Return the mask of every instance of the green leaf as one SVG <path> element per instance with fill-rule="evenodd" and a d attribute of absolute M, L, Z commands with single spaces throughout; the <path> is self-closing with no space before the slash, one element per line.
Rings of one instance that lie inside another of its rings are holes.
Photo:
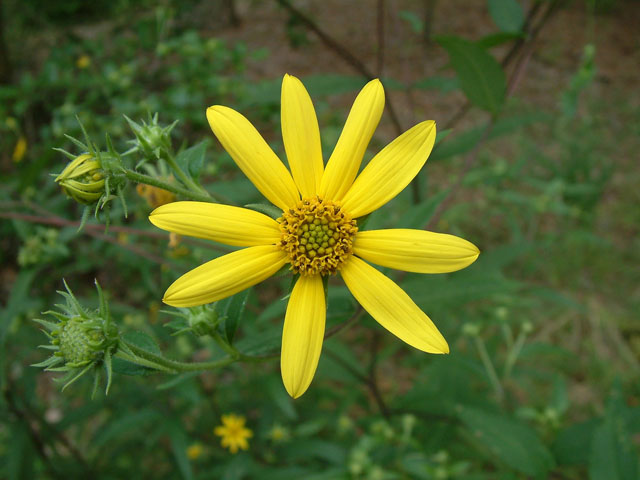
<path fill-rule="evenodd" d="M 14 319 L 29 310 L 38 308 L 40 301 L 35 299 L 29 295 L 29 291 L 33 282 L 37 277 L 38 269 L 32 270 L 22 270 L 18 275 L 14 282 L 5 308 L 0 309 L 0 345 L 4 344 L 6 334 Z"/>
<path fill-rule="evenodd" d="M 553 453 L 559 464 L 564 465 L 586 465 L 590 457 L 590 446 L 593 435 L 602 421 L 594 418 L 583 422 L 571 425 L 559 432 L 552 446 Z"/>
<path fill-rule="evenodd" d="M 524 13 L 521 6 L 517 0 L 488 0 L 489 12 L 494 22 L 499 29 L 505 32 L 519 32 L 524 24 Z"/>
<path fill-rule="evenodd" d="M 284 388 L 280 377 L 269 377 L 266 381 L 266 391 L 273 402 L 277 406 L 287 419 L 293 421 L 297 420 L 298 415 L 295 407 L 293 401 Z"/>
<path fill-rule="evenodd" d="M 450 189 L 445 189 L 431 196 L 425 201 L 417 205 L 411 205 L 399 219 L 398 218 L 397 224 L 399 228 L 417 228 L 421 229 L 425 227 L 435 212 L 439 204 L 446 198 L 449 193 Z"/>
<path fill-rule="evenodd" d="M 459 413 L 459 418 L 482 447 L 486 448 L 491 456 L 497 459 L 520 473 L 538 478 L 547 478 L 547 474 L 554 465 L 553 457 L 541 441 L 536 432 L 526 425 L 516 421 L 509 417 L 472 408 L 462 408 Z"/>
<path fill-rule="evenodd" d="M 191 147 L 181 151 L 176 157 L 176 161 L 182 170 L 188 173 L 190 177 L 196 180 L 199 178 L 204 162 L 208 141 L 205 140 Z"/>
<path fill-rule="evenodd" d="M 283 214 L 282 210 L 272 205 L 268 204 L 260 204 L 254 203 L 252 204 L 243 205 L 247 208 L 267 215 L 276 220 L 282 216 Z"/>
<path fill-rule="evenodd" d="M 627 420 L 629 410 L 624 401 L 620 382 L 616 381 L 608 401 L 603 423 L 596 428 L 592 438 L 589 461 L 589 480 L 637 480 L 640 469 L 640 459 L 633 441 Z"/>
<path fill-rule="evenodd" d="M 412 88 L 419 89 L 434 89 L 439 90 L 443 93 L 447 93 L 456 90 L 460 88 L 460 83 L 458 77 L 452 77 L 434 76 L 432 77 L 425 78 L 416 82 L 412 86 Z"/>
<path fill-rule="evenodd" d="M 596 429 L 592 438 L 589 462 L 589 480 L 637 480 L 639 468 L 637 451 L 624 427 L 624 423 L 616 418 L 607 418 L 604 423 Z"/>
<path fill-rule="evenodd" d="M 424 28 L 424 24 L 422 20 L 413 12 L 406 10 L 402 10 L 398 12 L 398 17 L 404 20 L 409 24 L 411 28 L 414 33 L 418 34 L 422 32 Z"/>
<path fill-rule="evenodd" d="M 491 34 L 484 37 L 477 41 L 477 44 L 484 48 L 489 49 L 512 41 L 521 38 L 525 37 L 523 33 L 519 32 L 498 32 L 500 33 Z"/>
<path fill-rule="evenodd" d="M 184 427 L 179 424 L 173 424 L 169 426 L 169 433 L 172 451 L 182 477 L 186 480 L 191 480 L 194 478 L 192 468 L 186 453 L 188 446 L 186 437 L 184 433 Z"/>
<path fill-rule="evenodd" d="M 446 49 L 450 57 L 451 64 L 459 77 L 461 88 L 471 103 L 494 114 L 500 110 L 504 102 L 506 91 L 506 79 L 504 71 L 498 62 L 488 53 L 486 49 L 477 44 L 456 36 L 440 36 L 435 39 Z"/>
<path fill-rule="evenodd" d="M 342 465 L 346 459 L 346 451 L 341 445 L 318 439 L 298 439 L 297 441 L 288 443 L 283 450 L 284 454 L 289 462 L 302 461 L 307 461 L 312 458 L 317 458 L 334 465 Z"/>
<path fill-rule="evenodd" d="M 487 125 L 479 126 L 454 135 L 450 135 L 447 139 L 440 144 L 436 144 L 432 153 L 429 158 L 429 162 L 440 161 L 453 156 L 462 154 L 470 151 L 482 137 Z M 487 139 L 490 140 L 512 133 L 525 126 L 550 119 L 547 114 L 537 112 L 504 117 L 495 122 L 493 127 L 488 135 Z"/>
<path fill-rule="evenodd" d="M 238 324 L 244 312 L 251 289 L 247 289 L 234 295 L 225 301 L 223 312 L 225 319 L 224 327 L 227 340 L 230 344 L 232 344 Z"/>
<path fill-rule="evenodd" d="M 101 447 L 113 440 L 117 444 L 122 445 L 126 437 L 139 435 L 143 426 L 157 420 L 161 416 L 160 412 L 150 409 L 138 411 L 131 413 L 118 413 L 118 418 L 111 418 L 109 422 L 100 430 L 92 440 L 90 446 L 96 451 L 100 451 Z"/>

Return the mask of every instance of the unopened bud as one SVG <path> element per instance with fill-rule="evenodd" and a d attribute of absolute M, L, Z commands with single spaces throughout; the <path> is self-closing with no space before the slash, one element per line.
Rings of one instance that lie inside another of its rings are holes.
<path fill-rule="evenodd" d="M 77 201 L 84 204 L 92 204 L 98 201 L 105 192 L 105 185 L 104 172 L 100 160 L 89 154 L 82 154 L 69 163 L 60 174 L 56 177 L 55 181 L 59 184 L 67 195 Z"/>

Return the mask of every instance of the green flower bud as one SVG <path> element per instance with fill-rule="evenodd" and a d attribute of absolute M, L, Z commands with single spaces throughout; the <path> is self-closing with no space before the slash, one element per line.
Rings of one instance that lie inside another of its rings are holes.
<path fill-rule="evenodd" d="M 474 337 L 479 336 L 480 332 L 480 326 L 474 323 L 465 323 L 462 328 L 462 333 L 467 336 Z"/>
<path fill-rule="evenodd" d="M 60 323 L 61 329 L 58 337 L 59 343 L 59 350 L 66 365 L 75 366 L 83 366 L 99 358 L 103 351 L 103 347 L 106 340 L 100 325 L 96 325 L 92 322 L 88 322 L 80 317 L 75 317 Z"/>
<path fill-rule="evenodd" d="M 168 323 L 166 326 L 175 330 L 173 335 L 177 335 L 189 331 L 198 337 L 206 336 L 215 334 L 218 325 L 225 317 L 219 315 L 216 309 L 216 303 L 196 307 L 182 308 L 177 311 L 168 311 L 164 312 L 179 318 L 179 319 Z"/>
<path fill-rule="evenodd" d="M 105 174 L 99 159 L 90 154 L 82 154 L 69 163 L 62 172 L 57 176 L 55 180 L 62 188 L 67 195 L 77 201 L 84 204 L 92 204 L 98 201 L 105 192 Z"/>
<path fill-rule="evenodd" d="M 57 322 L 38 319 L 34 320 L 46 328 L 45 332 L 50 340 L 50 345 L 40 346 L 54 352 L 48 359 L 32 366 L 43 367 L 49 371 L 66 372 L 65 376 L 59 380 L 64 383 L 63 389 L 91 370 L 95 376 L 94 385 L 94 395 L 99 383 L 101 367 L 105 367 L 107 378 L 107 394 L 111 383 L 111 359 L 118 349 L 119 343 L 119 333 L 117 327 L 111 323 L 108 307 L 101 289 L 96 282 L 100 301 L 100 308 L 96 310 L 83 309 L 65 282 L 66 292 L 59 292 L 66 298 L 66 304 L 59 306 L 63 312 L 52 311 L 47 312 L 57 319 Z"/>
<path fill-rule="evenodd" d="M 141 153 L 145 160 L 153 162 L 162 158 L 166 153 L 171 151 L 171 140 L 170 135 L 177 122 L 167 126 L 161 126 L 158 122 L 157 112 L 154 116 L 149 118 L 149 124 L 144 121 L 140 124 L 132 120 L 125 115 L 125 118 L 134 134 L 136 138 L 130 142 L 134 145 L 132 151 L 137 151 Z"/>

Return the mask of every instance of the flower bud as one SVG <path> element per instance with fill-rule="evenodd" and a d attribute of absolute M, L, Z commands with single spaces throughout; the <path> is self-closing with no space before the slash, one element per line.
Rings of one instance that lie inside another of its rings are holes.
<path fill-rule="evenodd" d="M 47 312 L 56 318 L 58 322 L 36 319 L 34 320 L 46 328 L 45 332 L 50 340 L 50 344 L 42 347 L 54 352 L 49 358 L 32 366 L 43 367 L 47 370 L 67 373 L 61 380 L 64 384 L 63 389 L 91 370 L 97 378 L 94 384 L 94 394 L 97 387 L 101 368 L 104 364 L 107 374 L 107 393 L 111 382 L 111 360 L 119 345 L 119 333 L 117 327 L 111 323 L 108 307 L 98 283 L 96 283 L 100 300 L 100 308 L 96 310 L 87 310 L 81 306 L 65 282 L 66 292 L 60 292 L 66 299 L 66 305 L 60 305 L 62 312 L 51 311 Z"/>
<path fill-rule="evenodd" d="M 134 134 L 136 138 L 129 143 L 133 143 L 133 151 L 139 151 L 147 161 L 155 161 L 161 159 L 165 154 L 171 150 L 171 141 L 170 134 L 176 124 L 176 122 L 168 126 L 161 126 L 158 122 L 158 115 L 156 114 L 149 119 L 149 124 L 144 121 L 140 124 L 132 120 L 125 115 L 125 118 Z"/>
<path fill-rule="evenodd" d="M 77 201 L 84 204 L 92 204 L 98 201 L 105 192 L 105 177 L 100 160 L 89 154 L 82 154 L 77 157 L 65 167 L 65 169 L 57 176 L 55 180 L 62 188 L 67 195 Z"/>
<path fill-rule="evenodd" d="M 216 309 L 216 303 L 196 307 L 182 308 L 177 311 L 165 312 L 179 318 L 179 319 L 168 323 L 166 326 L 175 330 L 174 335 L 190 331 L 198 337 L 210 335 L 215 335 L 218 324 L 222 321 L 225 317 L 219 315 Z"/>

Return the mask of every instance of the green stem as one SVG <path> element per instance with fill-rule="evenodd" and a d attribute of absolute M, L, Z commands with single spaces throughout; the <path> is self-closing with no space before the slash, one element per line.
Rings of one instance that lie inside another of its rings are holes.
<path fill-rule="evenodd" d="M 147 351 L 129 342 L 123 341 L 126 347 L 131 351 L 132 355 L 121 349 L 116 355 L 128 361 L 151 368 L 169 373 L 178 373 L 194 371 L 202 371 L 216 369 L 233 363 L 237 360 L 230 356 L 218 360 L 207 362 L 183 362 L 172 360 L 156 354 Z"/>
<path fill-rule="evenodd" d="M 229 356 L 239 361 L 248 362 L 260 362 L 266 360 L 271 356 L 252 356 L 246 355 L 237 350 L 236 348 L 224 340 L 216 331 L 209 333 L 219 346 L 229 354 Z"/>
<path fill-rule="evenodd" d="M 474 338 L 477 349 L 482 362 L 488 375 L 490 381 L 500 401 L 502 401 L 504 394 L 503 389 L 492 362 L 487 351 L 483 340 L 478 335 Z"/>
<path fill-rule="evenodd" d="M 215 197 L 207 193 L 200 190 L 199 191 L 195 191 L 178 186 L 144 174 L 139 173 L 129 169 L 124 169 L 124 174 L 128 179 L 138 183 L 151 185 L 163 189 L 192 200 L 206 202 L 211 202 L 216 201 Z"/>
<path fill-rule="evenodd" d="M 503 375 L 505 379 L 509 377 L 518 357 L 526 339 L 526 333 L 521 330 L 513 346 L 510 348 L 505 361 L 504 373 Z"/>
<path fill-rule="evenodd" d="M 164 159 L 174 171 L 178 177 L 188 188 L 190 190 L 197 193 L 201 193 L 210 196 L 202 187 L 194 182 L 180 167 L 175 160 L 171 152 L 165 151 Z"/>

